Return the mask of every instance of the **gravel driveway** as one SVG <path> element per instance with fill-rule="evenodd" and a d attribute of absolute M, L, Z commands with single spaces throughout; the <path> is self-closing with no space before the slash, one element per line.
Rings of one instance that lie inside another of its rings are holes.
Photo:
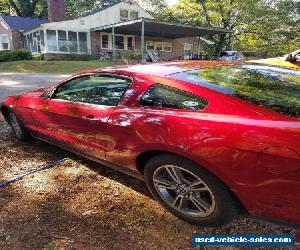
<path fill-rule="evenodd" d="M 67 77 L 69 75 L 57 74 L 44 74 L 22 73 L 6 73 L 0 72 L 0 103 L 9 95 L 13 95 L 27 91 L 33 90 L 38 88 L 50 86 L 50 85 Z"/>

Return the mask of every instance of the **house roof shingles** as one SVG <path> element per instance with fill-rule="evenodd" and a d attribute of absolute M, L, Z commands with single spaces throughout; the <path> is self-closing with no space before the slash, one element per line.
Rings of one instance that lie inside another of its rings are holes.
<path fill-rule="evenodd" d="M 10 28 L 10 29 L 15 30 L 27 30 L 45 23 L 49 23 L 47 19 L 43 19 L 26 17 L 10 16 L 5 16 L 3 15 L 1 16 Z"/>

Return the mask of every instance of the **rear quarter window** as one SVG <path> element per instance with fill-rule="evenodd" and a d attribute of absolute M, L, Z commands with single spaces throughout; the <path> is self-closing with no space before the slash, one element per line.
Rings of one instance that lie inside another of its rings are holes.
<path fill-rule="evenodd" d="M 256 65 L 241 65 L 243 66 L 215 67 L 205 68 L 201 70 L 187 72 L 171 75 L 174 78 L 187 81 L 206 88 L 229 95 L 231 95 L 271 110 L 291 117 L 300 118 L 300 71 L 268 66 Z"/>
<path fill-rule="evenodd" d="M 183 110 L 203 110 L 208 104 L 207 100 L 198 96 L 192 94 L 187 92 L 183 91 L 170 87 L 159 84 L 155 84 L 148 89 L 143 95 L 140 100 L 140 104 L 144 106 L 158 107 L 163 108 L 167 108 Z"/>

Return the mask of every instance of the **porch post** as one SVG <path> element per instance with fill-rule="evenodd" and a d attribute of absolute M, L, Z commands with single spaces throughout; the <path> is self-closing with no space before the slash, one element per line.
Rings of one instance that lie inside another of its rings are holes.
<path fill-rule="evenodd" d="M 142 17 L 141 28 L 141 59 L 143 63 L 144 60 L 144 20 Z"/>
<path fill-rule="evenodd" d="M 112 44 L 113 56 L 113 60 L 117 59 L 116 58 L 116 54 L 115 43 L 115 30 L 113 26 L 112 28 Z"/>
<path fill-rule="evenodd" d="M 46 35 L 47 30 L 43 28 L 44 40 L 44 52 L 45 54 L 48 53 L 48 47 L 47 34 Z"/>

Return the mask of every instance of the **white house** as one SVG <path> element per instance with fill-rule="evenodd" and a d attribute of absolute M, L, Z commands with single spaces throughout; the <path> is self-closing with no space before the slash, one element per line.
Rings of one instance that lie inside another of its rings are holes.
<path fill-rule="evenodd" d="M 169 60 L 183 58 L 187 59 L 201 55 L 201 43 L 209 41 L 202 36 L 214 34 L 227 33 L 231 33 L 234 31 L 216 28 L 200 27 L 162 22 L 153 18 L 150 14 L 137 4 L 126 0 L 99 9 L 82 15 L 72 20 L 65 20 L 64 4 L 63 0 L 48 0 L 49 22 L 41 24 L 28 30 L 22 32 L 23 36 L 23 46 L 35 53 L 47 54 L 47 56 L 86 55 L 90 55 L 96 58 L 108 56 L 115 57 L 122 55 L 140 55 L 143 59 L 145 51 L 157 51 L 162 60 Z"/>

